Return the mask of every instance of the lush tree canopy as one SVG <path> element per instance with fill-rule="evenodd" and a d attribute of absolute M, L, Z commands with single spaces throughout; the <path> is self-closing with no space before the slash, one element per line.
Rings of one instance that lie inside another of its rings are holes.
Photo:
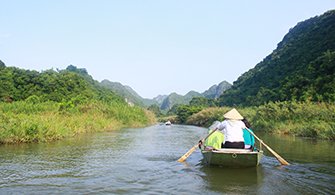
<path fill-rule="evenodd" d="M 220 98 L 220 105 L 260 105 L 272 101 L 286 101 L 295 100 L 302 101 L 307 100 L 316 101 L 335 102 L 335 64 L 334 60 L 335 50 L 335 10 L 331 10 L 320 16 L 315 17 L 299 23 L 293 28 L 289 32 L 279 44 L 276 50 L 253 68 L 245 73 L 234 82 L 232 88 L 226 91 Z"/>
<path fill-rule="evenodd" d="M 89 75 L 85 69 L 79 69 L 71 64 L 66 70 L 48 70 L 41 72 L 26 70 L 14 67 L 7 67 L 3 64 L 0 69 L 0 101 L 12 101 L 25 100 L 31 96 L 35 96 L 39 97 L 41 101 L 55 101 L 57 102 L 68 101 L 73 98 L 80 97 L 83 99 L 91 99 L 111 101 L 123 101 L 120 97 L 103 87 Z"/>

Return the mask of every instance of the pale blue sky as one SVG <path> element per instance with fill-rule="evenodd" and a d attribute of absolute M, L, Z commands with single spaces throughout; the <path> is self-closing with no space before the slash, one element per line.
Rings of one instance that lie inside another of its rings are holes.
<path fill-rule="evenodd" d="M 54 68 L 65 69 L 70 63 L 80 68 L 86 68 L 93 78 L 99 81 L 106 79 L 130 86 L 143 97 L 152 98 L 160 94 L 168 94 L 172 92 L 176 92 L 182 95 L 191 90 L 202 92 L 211 86 L 225 80 L 232 83 L 242 74 L 254 66 L 273 51 L 287 32 L 299 22 L 323 13 L 335 8 L 335 0 L 230 0 L 128 0 L 0 0 L 0 59 L 8 66 L 12 66 L 39 71 Z"/>

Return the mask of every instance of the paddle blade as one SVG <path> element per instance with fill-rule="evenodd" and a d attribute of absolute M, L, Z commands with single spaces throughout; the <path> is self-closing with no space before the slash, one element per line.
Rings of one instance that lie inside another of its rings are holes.
<path fill-rule="evenodd" d="M 276 158 L 282 165 L 290 165 L 289 163 L 278 154 L 267 145 L 259 138 L 249 129 L 247 127 L 246 130 L 250 132 L 259 142 L 267 148 L 267 150 L 269 150 Z"/>
<path fill-rule="evenodd" d="M 278 154 L 268 146 L 267 145 L 263 143 L 263 144 L 276 158 L 282 165 L 291 165 L 289 163 Z"/>
<path fill-rule="evenodd" d="M 187 152 L 181 157 L 177 160 L 179 162 L 183 162 L 195 151 L 198 146 L 198 144 L 194 146 Z"/>
<path fill-rule="evenodd" d="M 184 162 L 195 150 L 199 145 L 201 143 L 197 143 L 199 144 L 194 145 L 191 149 L 180 158 L 176 161 L 180 162 Z M 215 132 L 216 132 L 217 129 L 215 129 L 203 139 L 202 140 L 203 143 L 209 136 Z"/>

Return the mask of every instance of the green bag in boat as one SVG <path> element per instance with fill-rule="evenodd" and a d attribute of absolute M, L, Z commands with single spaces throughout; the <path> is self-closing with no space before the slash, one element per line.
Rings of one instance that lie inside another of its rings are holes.
<path fill-rule="evenodd" d="M 215 131 L 217 132 L 214 132 L 211 136 L 207 138 L 205 142 L 205 146 L 210 147 L 212 147 L 216 149 L 220 149 L 221 148 L 221 144 L 222 144 L 224 140 L 224 135 L 219 131 Z M 212 130 L 209 131 L 209 132 L 210 133 Z"/>

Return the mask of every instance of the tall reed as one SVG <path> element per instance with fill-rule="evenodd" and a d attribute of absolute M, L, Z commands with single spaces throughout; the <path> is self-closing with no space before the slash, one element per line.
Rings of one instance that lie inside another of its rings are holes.
<path fill-rule="evenodd" d="M 298 102 L 292 101 L 290 102 L 273 102 L 257 107 L 245 107 L 237 108 L 238 111 L 251 122 L 252 126 L 255 131 L 263 131 L 271 133 L 286 134 L 314 138 L 335 140 L 335 104 L 329 103 Z M 189 117 L 186 123 L 188 124 L 207 127 L 211 125 L 211 123 L 217 120 L 223 121 L 223 114 L 231 109 L 231 107 L 222 107 L 216 108 L 207 108 Z"/>
<path fill-rule="evenodd" d="M 65 106 L 70 104 L 51 102 L 34 103 L 23 101 L 17 101 L 19 102 L 7 103 L 0 103 L 0 143 L 40 142 L 43 142 L 60 139 L 73 136 L 80 133 L 116 130 L 127 127 L 139 127 L 151 124 L 155 122 L 154 114 L 136 106 L 132 107 L 126 104 L 118 102 L 114 103 L 114 102 L 109 103 L 96 101 L 77 105 Z"/>

